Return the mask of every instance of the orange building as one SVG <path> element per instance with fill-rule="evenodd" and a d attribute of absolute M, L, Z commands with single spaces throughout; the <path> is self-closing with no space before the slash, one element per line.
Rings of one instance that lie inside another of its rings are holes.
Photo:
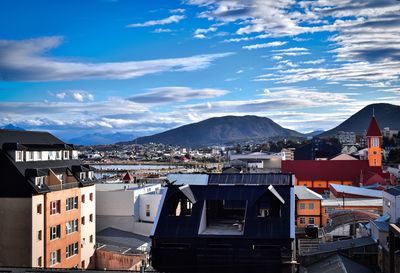
<path fill-rule="evenodd" d="M 322 208 L 321 204 L 322 196 L 304 186 L 295 186 L 295 190 L 296 206 L 295 210 L 296 220 L 296 227 L 304 227 L 310 224 L 314 224 L 320 227 L 322 226 Z"/>
<path fill-rule="evenodd" d="M 382 168 L 381 141 L 382 137 L 378 126 L 375 117 L 372 117 L 367 133 L 368 143 L 368 160 L 304 160 L 282 161 L 282 166 L 281 171 L 284 173 L 291 173 L 295 174 L 297 180 L 296 185 L 305 186 L 320 194 L 329 194 L 329 186 L 332 184 L 338 184 L 348 186 L 369 186 L 380 189 L 385 186 L 396 185 L 396 178 L 388 172 L 384 172 Z"/>

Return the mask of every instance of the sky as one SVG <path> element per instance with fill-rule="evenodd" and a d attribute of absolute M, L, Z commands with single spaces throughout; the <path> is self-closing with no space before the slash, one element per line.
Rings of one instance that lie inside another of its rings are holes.
<path fill-rule="evenodd" d="M 154 0 L 150 1 L 104 0 L 35 1 L 1 0 L 0 5 L 0 127 L 10 123 L 26 129 L 49 131 L 64 139 L 95 133 L 110 134 L 119 132 L 139 136 L 151 134 L 212 117 L 230 115 L 255 115 L 268 117 L 284 127 L 304 132 L 332 128 L 368 104 L 380 102 L 400 104 L 400 2 L 396 0 L 318 0 L 314 1 L 276 0 Z"/>

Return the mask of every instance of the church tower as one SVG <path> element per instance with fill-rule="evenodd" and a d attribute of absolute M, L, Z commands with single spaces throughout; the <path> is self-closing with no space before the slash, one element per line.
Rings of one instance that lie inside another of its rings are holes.
<path fill-rule="evenodd" d="M 366 135 L 368 143 L 368 156 L 369 166 L 373 167 L 374 166 L 381 167 L 382 165 L 382 153 L 381 149 L 382 141 L 382 135 L 374 115 L 373 115 Z"/>

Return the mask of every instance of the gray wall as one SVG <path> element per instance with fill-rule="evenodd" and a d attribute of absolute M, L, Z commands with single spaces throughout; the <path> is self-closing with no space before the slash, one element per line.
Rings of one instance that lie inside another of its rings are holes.
<path fill-rule="evenodd" d="M 0 198 L 0 266 L 11 266 L 30 267 L 31 263 L 32 221 L 31 219 L 32 215 L 32 202 L 31 198 Z"/>

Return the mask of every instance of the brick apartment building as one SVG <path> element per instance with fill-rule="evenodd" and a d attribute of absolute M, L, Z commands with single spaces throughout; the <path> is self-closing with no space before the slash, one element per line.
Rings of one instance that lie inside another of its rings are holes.
<path fill-rule="evenodd" d="M 88 268 L 95 250 L 95 189 L 93 172 L 88 165 L 83 165 L 78 159 L 78 154 L 72 145 L 66 144 L 49 133 L 42 132 L 0 130 L 0 166 L 1 172 L 0 183 L 2 187 L 0 194 L 0 266 L 36 267 L 57 268 Z"/>

